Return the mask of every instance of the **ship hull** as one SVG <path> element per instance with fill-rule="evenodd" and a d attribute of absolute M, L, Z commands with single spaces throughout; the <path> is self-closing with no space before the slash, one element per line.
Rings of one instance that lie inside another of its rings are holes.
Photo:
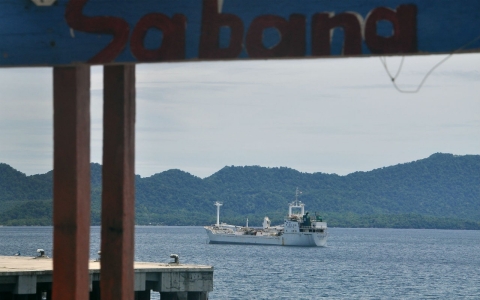
<path fill-rule="evenodd" d="M 327 233 L 285 233 L 280 236 L 270 236 L 242 235 L 226 233 L 213 233 L 212 230 L 207 227 L 205 227 L 209 240 L 209 244 L 237 244 L 260 245 L 296 246 L 311 247 L 322 246 L 326 246 L 327 238 Z"/>

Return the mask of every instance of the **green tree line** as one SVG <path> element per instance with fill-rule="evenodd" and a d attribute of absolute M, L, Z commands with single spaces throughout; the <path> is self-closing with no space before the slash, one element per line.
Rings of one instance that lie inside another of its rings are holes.
<path fill-rule="evenodd" d="M 221 211 L 221 221 L 242 225 L 248 217 L 250 225 L 259 226 L 264 216 L 268 216 L 274 224 L 281 223 L 288 210 L 288 204 L 294 200 L 297 186 L 302 192 L 300 198 L 309 212 L 321 214 L 330 226 L 343 227 L 426 228 L 465 229 L 480 229 L 480 155 L 457 155 L 437 153 L 427 158 L 408 163 L 381 168 L 366 172 L 357 172 L 344 176 L 322 173 L 303 173 L 287 167 L 269 168 L 257 166 L 227 166 L 207 178 L 200 178 L 180 170 L 170 170 L 147 177 L 136 176 L 136 223 L 144 225 L 206 225 L 216 222 L 216 207 L 212 204 L 216 201 L 224 202 Z M 5 164 L 0 165 L 0 225 L 51 225 L 52 173 L 27 176 Z M 101 218 L 101 165 L 91 163 L 91 224 L 99 225 Z"/>

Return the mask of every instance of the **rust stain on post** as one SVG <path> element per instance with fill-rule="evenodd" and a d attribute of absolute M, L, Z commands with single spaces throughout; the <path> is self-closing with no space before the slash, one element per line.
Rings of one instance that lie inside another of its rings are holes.
<path fill-rule="evenodd" d="M 100 287 L 102 300 L 130 300 L 134 298 L 134 269 L 133 265 L 134 255 L 134 145 L 135 115 L 135 65 L 115 65 L 113 66 L 104 66 L 104 123 L 103 170 L 102 174 L 103 180 L 102 210 L 101 248 L 102 254 Z"/>
<path fill-rule="evenodd" d="M 53 300 L 69 299 L 76 300 L 86 300 L 89 296 L 89 275 L 88 270 L 89 248 L 90 213 L 90 66 L 57 67 L 53 68 L 54 132 L 54 136 L 53 207 L 54 240 L 53 279 Z"/>

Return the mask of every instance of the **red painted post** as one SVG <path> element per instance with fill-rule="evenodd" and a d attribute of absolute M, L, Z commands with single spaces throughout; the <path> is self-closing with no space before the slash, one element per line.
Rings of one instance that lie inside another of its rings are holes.
<path fill-rule="evenodd" d="M 88 270 L 89 248 L 90 213 L 90 67 L 85 65 L 53 68 L 54 132 L 53 209 L 54 238 L 53 271 L 53 300 L 60 300 L 69 299 L 76 300 L 87 300 L 89 296 L 89 275 Z"/>
<path fill-rule="evenodd" d="M 135 115 L 135 65 L 114 65 L 112 66 L 104 66 L 104 123 L 103 170 L 102 175 L 103 179 L 101 247 L 102 256 L 101 261 L 100 289 L 102 300 L 134 300 L 134 270 L 133 266 L 134 256 L 134 194 L 135 190 L 134 181 L 134 145 Z"/>

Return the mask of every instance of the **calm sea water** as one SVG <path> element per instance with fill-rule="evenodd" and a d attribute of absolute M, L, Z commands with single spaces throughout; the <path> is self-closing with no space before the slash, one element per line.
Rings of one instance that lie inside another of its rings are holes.
<path fill-rule="evenodd" d="M 214 291 L 210 293 L 210 299 L 480 299 L 480 231 L 374 229 L 329 229 L 328 247 L 318 248 L 241 245 L 208 245 L 206 235 L 202 227 L 136 227 L 136 261 L 168 262 L 170 253 L 179 254 L 181 263 L 205 264 L 214 266 Z M 48 255 L 52 256 L 52 227 L 0 227 L 0 255 L 12 255 L 18 251 L 23 255 L 35 256 L 38 248 L 44 248 Z M 91 237 L 91 257 L 95 258 L 100 246 L 100 227 L 93 227 Z"/>

